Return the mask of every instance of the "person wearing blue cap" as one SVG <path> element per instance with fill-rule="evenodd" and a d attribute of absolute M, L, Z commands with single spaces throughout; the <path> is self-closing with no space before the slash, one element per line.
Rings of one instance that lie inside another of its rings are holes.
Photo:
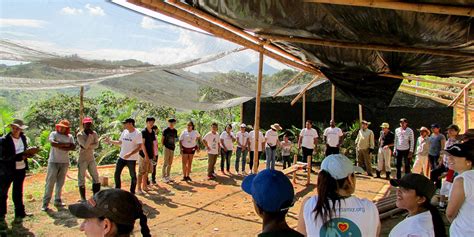
<path fill-rule="evenodd" d="M 379 214 L 377 208 L 373 202 L 366 199 L 362 199 L 352 195 L 355 191 L 356 183 L 355 172 L 359 172 L 364 171 L 359 167 L 354 167 L 353 162 L 341 154 L 334 154 L 326 157 L 321 164 L 321 169 L 318 175 L 317 190 L 317 195 L 310 197 L 303 201 L 299 214 L 297 230 L 304 235 L 313 237 L 322 236 L 357 236 L 372 237 L 379 236 L 380 226 Z"/>
<path fill-rule="evenodd" d="M 288 178 L 280 171 L 270 169 L 266 169 L 258 173 L 247 176 L 242 183 L 242 189 L 244 191 L 252 196 L 255 210 L 258 215 L 263 219 L 263 225 L 262 232 L 257 236 L 262 237 L 275 237 L 279 236 L 292 237 L 302 237 L 303 235 L 289 227 L 285 219 L 285 217 L 289 210 L 293 206 L 294 200 L 294 190 L 292 185 Z"/>

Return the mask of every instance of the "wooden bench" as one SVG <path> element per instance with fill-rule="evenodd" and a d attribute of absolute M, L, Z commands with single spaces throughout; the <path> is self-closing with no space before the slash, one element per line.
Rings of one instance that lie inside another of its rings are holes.
<path fill-rule="evenodd" d="M 294 156 L 293 165 L 281 171 L 286 175 L 293 174 L 292 182 L 295 184 L 296 184 L 296 172 L 305 168 L 307 169 L 307 183 L 305 184 L 309 185 L 310 184 L 311 166 L 311 156 L 308 156 L 307 159 L 307 163 L 299 162 L 297 162 L 297 155 L 295 154 Z"/>

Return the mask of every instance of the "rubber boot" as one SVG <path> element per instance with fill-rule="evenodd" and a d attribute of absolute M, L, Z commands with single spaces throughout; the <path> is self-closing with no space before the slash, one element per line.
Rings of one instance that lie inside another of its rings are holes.
<path fill-rule="evenodd" d="M 99 183 L 94 183 L 92 186 L 92 190 L 94 195 L 95 194 L 100 191 L 101 187 L 101 184 Z"/>
<path fill-rule="evenodd" d="M 390 180 L 390 178 L 391 172 L 386 172 L 386 179 L 389 180 Z"/>
<path fill-rule="evenodd" d="M 85 202 L 87 201 L 86 196 L 86 191 L 85 186 L 80 186 L 79 189 L 79 191 L 81 198 L 80 202 Z"/>
<path fill-rule="evenodd" d="M 381 175 L 380 177 L 381 172 L 377 170 L 376 171 L 376 178 L 381 178 Z"/>

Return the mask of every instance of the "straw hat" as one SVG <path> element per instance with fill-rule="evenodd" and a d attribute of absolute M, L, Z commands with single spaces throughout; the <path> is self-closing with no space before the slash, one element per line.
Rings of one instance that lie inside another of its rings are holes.
<path fill-rule="evenodd" d="M 364 124 L 370 125 L 372 123 L 365 120 L 362 120 L 361 123 Z"/>
<path fill-rule="evenodd" d="M 23 130 L 29 127 L 27 126 L 26 126 L 22 120 L 18 119 L 14 119 L 12 123 L 11 122 L 10 126 L 15 126 Z"/>
<path fill-rule="evenodd" d="M 270 126 L 272 129 L 279 131 L 277 130 L 282 130 L 282 127 L 277 123 L 274 124 Z"/>
<path fill-rule="evenodd" d="M 427 128 L 423 126 L 419 129 L 417 129 L 421 132 L 420 133 L 424 131 L 427 132 L 427 135 L 430 135 L 430 130 Z"/>
<path fill-rule="evenodd" d="M 389 128 L 389 126 L 390 128 L 389 123 L 383 122 L 385 123 L 381 123 L 383 124 L 379 127 L 384 128 Z"/>

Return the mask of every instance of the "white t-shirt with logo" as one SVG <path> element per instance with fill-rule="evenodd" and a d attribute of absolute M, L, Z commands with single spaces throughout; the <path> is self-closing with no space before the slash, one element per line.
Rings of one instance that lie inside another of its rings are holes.
<path fill-rule="evenodd" d="M 453 221 L 450 227 L 450 236 L 474 236 L 474 191 L 474 170 L 470 170 L 464 172 L 459 175 L 454 179 L 453 184 L 455 183 L 457 179 L 463 178 L 463 186 L 465 194 L 465 199 L 457 215 Z"/>
<path fill-rule="evenodd" d="M 249 138 L 249 133 L 247 132 L 243 132 L 243 134 L 241 131 L 237 132 L 236 137 L 237 141 L 241 144 L 245 146 L 246 146 L 247 143 Z M 237 142 L 237 147 L 242 147 L 238 145 L 238 144 Z"/>
<path fill-rule="evenodd" d="M 23 142 L 21 138 L 17 139 L 12 137 L 14 143 L 15 149 L 15 154 L 19 154 L 23 152 L 25 148 Z M 18 170 L 25 169 L 26 167 L 25 161 L 23 160 L 21 161 L 16 161 L 16 170 Z"/>
<path fill-rule="evenodd" d="M 191 130 L 193 131 L 189 132 L 186 130 L 184 130 L 181 134 L 179 139 L 184 147 L 187 148 L 194 148 L 197 144 L 197 138 L 201 136 L 200 135 L 196 130 Z"/>
<path fill-rule="evenodd" d="M 332 128 L 333 127 L 329 127 L 324 130 L 324 136 L 326 136 L 326 143 L 331 147 L 337 147 L 337 146 L 339 143 L 340 137 L 343 136 L 342 130 L 340 128 L 336 127 Z"/>
<path fill-rule="evenodd" d="M 390 232 L 389 237 L 433 237 L 435 236 L 433 223 L 432 218 L 430 211 L 426 211 L 416 215 L 408 217 L 396 225 Z"/>
<path fill-rule="evenodd" d="M 316 130 L 312 128 L 309 129 L 305 128 L 303 129 L 302 129 L 300 133 L 300 137 L 302 137 L 302 147 L 304 147 L 310 149 L 314 149 L 315 144 L 314 143 L 314 138 L 318 138 L 318 134 Z"/>
<path fill-rule="evenodd" d="M 318 197 L 314 196 L 308 199 L 304 205 L 304 218 L 307 236 L 313 237 L 340 236 L 365 237 L 376 237 L 378 226 L 380 226 L 380 222 L 378 210 L 374 203 L 366 199 L 362 199 L 352 196 L 341 200 L 340 205 L 341 203 L 340 210 L 338 204 L 336 204 L 336 212 L 332 219 L 327 224 L 328 228 L 324 228 L 324 224 L 319 214 L 317 221 L 315 218 L 316 214 L 314 211 Z"/>
<path fill-rule="evenodd" d="M 137 152 L 131 156 L 127 159 L 122 158 L 127 154 L 137 149 L 142 143 L 142 134 L 136 128 L 133 132 L 129 132 L 129 130 L 125 129 L 121 134 L 119 140 L 122 142 L 119 156 L 122 159 L 130 161 L 137 161 L 139 158 L 139 152 Z"/>
<path fill-rule="evenodd" d="M 208 154 L 216 155 L 220 153 L 218 153 L 219 139 L 219 134 L 216 132 L 215 134 L 211 132 L 209 132 L 204 136 L 203 140 L 205 140 L 210 149 L 209 151 L 208 149 Z"/>
<path fill-rule="evenodd" d="M 255 149 L 255 133 L 256 132 L 252 131 L 249 133 L 250 145 L 250 151 L 254 151 Z M 259 130 L 258 145 L 258 150 L 259 152 L 263 150 L 262 143 L 265 139 L 262 132 L 260 131 Z"/>
<path fill-rule="evenodd" d="M 233 138 L 235 139 L 233 132 L 230 132 L 230 134 L 225 131 L 223 131 L 220 136 L 220 139 L 223 139 L 224 143 L 220 145 L 226 146 L 224 147 L 229 151 L 233 150 Z"/>
<path fill-rule="evenodd" d="M 265 135 L 266 143 L 266 147 L 273 146 L 277 145 L 278 137 L 278 133 L 275 131 L 271 129 L 267 131 Z"/>

